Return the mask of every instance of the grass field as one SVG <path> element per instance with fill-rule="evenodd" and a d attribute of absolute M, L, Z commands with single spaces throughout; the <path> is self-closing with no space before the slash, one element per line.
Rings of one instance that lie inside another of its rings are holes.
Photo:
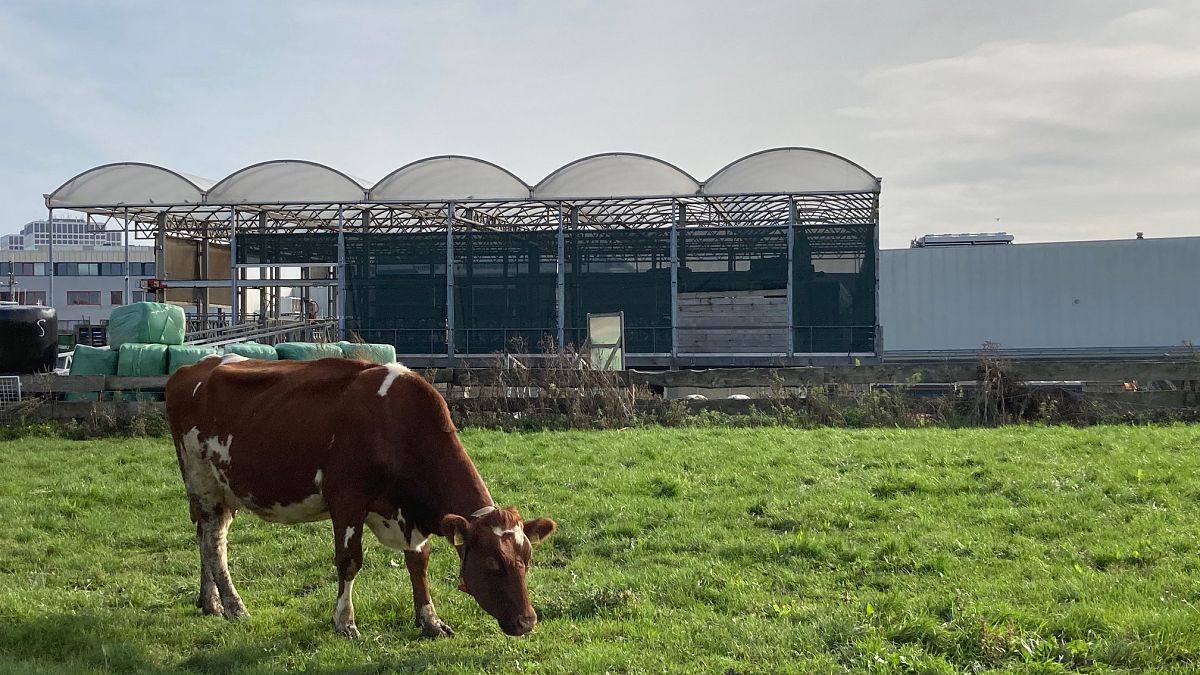
<path fill-rule="evenodd" d="M 336 586 L 328 524 L 282 527 L 239 516 L 230 535 L 231 571 L 253 618 L 237 623 L 201 616 L 193 605 L 198 562 L 173 452 L 167 439 L 80 441 L 38 437 L 0 443 L 0 666 L 3 672 L 400 672 L 882 672 L 1198 672 L 1200 656 L 1200 426 L 941 430 L 652 429 L 602 432 L 509 434 L 468 430 L 463 437 L 497 500 L 558 521 L 561 529 L 535 553 L 530 594 L 543 619 L 533 636 L 509 639 L 468 597 L 455 591 L 456 558 L 445 540 L 435 542 L 431 580 L 441 616 L 459 632 L 453 640 L 418 640 L 402 557 L 370 541 L 355 590 L 361 640 L 350 642 L 333 633 L 329 621 Z"/>

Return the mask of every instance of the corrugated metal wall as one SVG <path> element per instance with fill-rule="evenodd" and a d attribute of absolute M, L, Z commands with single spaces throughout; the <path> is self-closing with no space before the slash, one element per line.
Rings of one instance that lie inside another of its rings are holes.
<path fill-rule="evenodd" d="M 999 343 L 1004 350 L 1111 350 L 1179 346 L 1187 340 L 1200 346 L 1200 237 L 1184 238 L 881 250 L 880 312 L 884 353 L 977 350 L 987 341 Z"/>

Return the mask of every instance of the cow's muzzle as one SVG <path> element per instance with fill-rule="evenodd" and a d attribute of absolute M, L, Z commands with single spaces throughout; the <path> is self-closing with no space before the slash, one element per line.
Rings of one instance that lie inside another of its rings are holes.
<path fill-rule="evenodd" d="M 511 636 L 523 636 L 532 632 L 537 623 L 537 616 L 536 612 L 531 610 L 528 614 L 520 615 L 509 621 L 500 623 L 503 632 Z"/>

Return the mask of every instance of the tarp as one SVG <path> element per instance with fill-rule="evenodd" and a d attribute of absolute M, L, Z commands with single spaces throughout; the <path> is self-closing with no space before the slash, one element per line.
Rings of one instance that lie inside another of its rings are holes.
<path fill-rule="evenodd" d="M 83 345 L 77 345 L 74 349 L 70 371 L 70 375 L 116 375 L 118 364 L 118 351 L 107 348 L 99 348 Z M 92 393 L 69 392 L 64 395 L 64 400 L 69 401 L 98 400 L 98 394 Z M 111 400 L 111 392 L 105 392 L 105 400 Z"/>
<path fill-rule="evenodd" d="M 174 345 L 183 344 L 186 327 L 186 318 L 183 310 L 178 306 L 160 303 L 146 302 L 139 302 L 113 309 L 108 325 L 108 344 L 115 349 L 127 343 Z"/>
<path fill-rule="evenodd" d="M 378 364 L 393 363 L 397 361 L 395 346 L 388 344 L 353 343 L 346 341 L 341 341 L 336 344 L 341 350 L 343 355 L 347 358 L 364 360 L 369 362 Z"/>
<path fill-rule="evenodd" d="M 248 358 L 264 360 L 276 360 L 280 358 L 274 346 L 261 344 L 251 341 L 249 342 L 235 343 L 229 344 L 224 346 L 224 353 L 229 354 L 236 354 Z"/>
<path fill-rule="evenodd" d="M 168 348 L 168 374 L 173 373 L 181 367 L 187 365 L 191 365 L 210 355 L 214 355 L 218 353 L 217 348 L 194 345 L 170 345 Z"/>
<path fill-rule="evenodd" d="M 343 358 L 342 351 L 337 344 L 327 343 L 291 342 L 276 345 L 275 349 L 280 359 L 291 360 L 315 360 L 330 357 Z"/>

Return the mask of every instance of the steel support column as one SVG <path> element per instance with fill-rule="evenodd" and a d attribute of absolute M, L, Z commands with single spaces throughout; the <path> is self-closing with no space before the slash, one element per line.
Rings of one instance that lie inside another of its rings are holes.
<path fill-rule="evenodd" d="M 124 208 L 123 221 L 123 266 L 124 284 L 123 289 L 122 304 L 130 304 L 131 300 L 129 246 L 129 237 L 130 239 L 128 208 Z M 155 274 L 157 278 L 158 272 L 156 268 Z"/>
<path fill-rule="evenodd" d="M 788 197 L 788 212 L 786 244 L 787 248 L 787 279 L 786 283 L 787 299 L 788 354 L 789 358 L 794 357 L 795 353 L 795 338 L 794 319 L 795 315 L 794 302 L 794 253 L 795 231 L 797 216 L 794 198 Z"/>
<path fill-rule="evenodd" d="M 556 269 L 556 297 L 557 319 L 557 342 L 560 353 L 565 349 L 566 300 L 565 287 L 565 236 L 563 212 L 561 203 L 558 208 L 558 223 L 556 241 L 557 246 Z M 571 207 L 572 222 L 577 218 L 577 207 Z"/>
<path fill-rule="evenodd" d="M 450 201 L 447 205 L 446 228 L 446 262 L 445 266 L 446 278 L 446 325 L 447 357 L 452 361 L 455 355 L 455 309 L 454 284 L 455 280 L 454 251 L 454 235 L 455 203 Z"/>
<path fill-rule="evenodd" d="M 48 284 L 47 307 L 55 307 L 56 302 L 55 295 L 55 273 L 53 223 L 53 208 L 48 208 L 47 228 L 49 232 L 48 245 Z M 34 237 L 35 247 L 36 245 L 36 229 L 35 227 Z"/>
<path fill-rule="evenodd" d="M 229 221 L 230 227 L 230 233 L 229 237 L 231 266 L 230 274 L 231 278 L 230 291 L 230 325 L 237 325 L 239 321 L 239 292 L 238 285 L 240 270 L 238 266 L 237 243 L 237 217 L 235 208 L 231 208 Z"/>
<path fill-rule="evenodd" d="M 672 205 L 672 218 L 670 232 L 670 252 L 671 270 L 670 274 L 671 296 L 670 314 L 671 318 L 671 368 L 676 369 L 677 365 L 679 337 L 678 332 L 678 272 L 679 268 L 678 249 L 678 229 L 681 218 L 682 205 L 678 201 L 674 201 Z"/>
<path fill-rule="evenodd" d="M 345 241 L 343 207 L 339 204 L 337 214 L 338 237 L 337 242 L 338 249 L 337 272 L 337 284 L 336 289 L 339 332 L 339 340 L 346 340 L 346 298 L 347 294 L 345 281 L 346 277 L 345 252 Z"/>

